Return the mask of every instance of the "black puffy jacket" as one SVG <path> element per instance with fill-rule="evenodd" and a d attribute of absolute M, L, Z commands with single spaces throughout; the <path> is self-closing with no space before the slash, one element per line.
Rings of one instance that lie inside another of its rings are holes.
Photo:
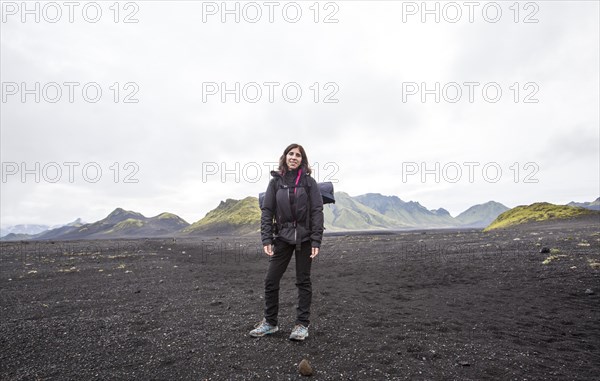
<path fill-rule="evenodd" d="M 277 171 L 271 171 L 272 178 L 266 191 L 261 211 L 261 238 L 263 245 L 272 244 L 275 237 L 291 244 L 296 244 L 310 240 L 312 247 L 320 247 L 324 228 L 323 202 L 318 185 L 314 179 L 302 172 L 297 187 L 295 183 L 298 170 L 288 172 L 284 177 Z"/>

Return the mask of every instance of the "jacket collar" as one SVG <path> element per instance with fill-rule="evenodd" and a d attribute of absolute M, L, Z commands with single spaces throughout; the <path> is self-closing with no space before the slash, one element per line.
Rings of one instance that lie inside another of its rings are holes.
<path fill-rule="evenodd" d="M 273 177 L 285 177 L 278 171 L 272 171 L 270 172 Z M 301 177 L 304 177 L 306 174 L 304 170 L 303 169 Z M 289 171 L 292 172 L 296 175 L 297 174 L 297 170 L 293 170 L 295 171 Z"/>
<path fill-rule="evenodd" d="M 279 178 L 283 179 L 286 177 L 283 175 L 278 171 L 272 171 L 270 172 L 273 178 Z M 308 176 L 304 170 L 303 170 L 300 177 L 301 179 L 301 180 L 307 176 Z M 294 171 L 295 173 L 297 172 L 295 171 Z M 295 176 L 294 177 L 295 179 Z"/>

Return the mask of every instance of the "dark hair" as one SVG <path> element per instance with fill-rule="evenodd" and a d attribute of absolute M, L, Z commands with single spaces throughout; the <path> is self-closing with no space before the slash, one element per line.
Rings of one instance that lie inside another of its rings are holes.
<path fill-rule="evenodd" d="M 288 169 L 286 162 L 286 157 L 289 152 L 294 148 L 298 148 L 302 156 L 302 160 L 299 168 L 301 168 L 305 174 L 309 175 L 313 172 L 308 163 L 308 159 L 306 153 L 304 149 L 301 145 L 293 143 L 288 146 L 284 151 L 282 155 L 279 160 L 279 165 L 278 170 L 282 175 L 286 173 Z"/>

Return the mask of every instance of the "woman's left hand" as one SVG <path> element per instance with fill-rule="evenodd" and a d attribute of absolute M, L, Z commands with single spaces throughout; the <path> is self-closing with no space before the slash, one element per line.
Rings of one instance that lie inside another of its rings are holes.
<path fill-rule="evenodd" d="M 317 247 L 312 247 L 312 255 L 311 253 L 310 258 L 312 258 L 316 257 L 319 253 L 319 248 Z"/>

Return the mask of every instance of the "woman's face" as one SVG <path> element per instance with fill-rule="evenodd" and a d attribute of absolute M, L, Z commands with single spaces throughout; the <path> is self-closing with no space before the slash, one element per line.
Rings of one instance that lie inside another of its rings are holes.
<path fill-rule="evenodd" d="M 291 149 L 286 156 L 286 163 L 289 170 L 293 170 L 297 169 L 300 165 L 302 161 L 302 155 L 300 152 L 299 148 L 295 148 Z"/>

